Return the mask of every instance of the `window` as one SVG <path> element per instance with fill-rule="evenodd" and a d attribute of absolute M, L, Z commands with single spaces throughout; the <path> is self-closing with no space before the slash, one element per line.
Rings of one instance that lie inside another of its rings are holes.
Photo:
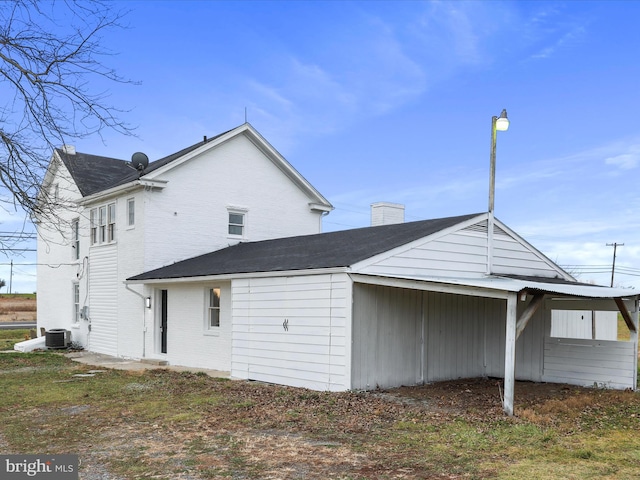
<path fill-rule="evenodd" d="M 80 302 L 79 283 L 73 283 L 73 300 L 74 304 L 73 309 L 73 323 L 79 323 L 80 319 Z"/>
<path fill-rule="evenodd" d="M 94 208 L 90 210 L 90 239 L 91 245 L 95 244 L 98 240 L 97 233 L 97 210 L 98 209 Z"/>
<path fill-rule="evenodd" d="M 135 198 L 131 198 L 127 200 L 127 225 L 130 226 L 134 226 L 135 224 Z"/>
<path fill-rule="evenodd" d="M 209 329 L 216 328 L 220 326 L 220 288 L 209 288 L 209 294 L 207 314 L 208 315 L 207 320 L 208 321 L 207 325 Z"/>
<path fill-rule="evenodd" d="M 108 205 L 108 224 L 107 228 L 108 238 L 108 242 L 113 242 L 115 239 L 115 226 L 116 220 L 115 207 L 115 203 L 113 203 Z"/>
<path fill-rule="evenodd" d="M 99 242 L 103 244 L 106 240 L 106 206 L 101 206 L 98 211 L 99 221 Z"/>
<path fill-rule="evenodd" d="M 116 203 L 112 203 L 107 205 L 101 206 L 90 210 L 90 230 L 91 244 L 104 243 L 115 241 L 116 229 Z"/>
<path fill-rule="evenodd" d="M 72 222 L 72 258 L 77 261 L 80 257 L 80 253 L 79 250 L 80 246 L 79 227 L 79 219 L 73 219 Z"/>
<path fill-rule="evenodd" d="M 245 213 L 229 212 L 229 224 L 228 231 L 229 235 L 244 236 L 244 229 Z"/>

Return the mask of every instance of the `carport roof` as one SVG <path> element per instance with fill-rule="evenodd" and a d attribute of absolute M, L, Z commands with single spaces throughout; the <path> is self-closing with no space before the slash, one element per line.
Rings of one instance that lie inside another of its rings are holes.
<path fill-rule="evenodd" d="M 638 290 L 626 288 L 616 288 L 568 281 L 557 278 L 491 275 L 477 278 L 464 278 L 440 277 L 413 275 L 409 276 L 397 275 L 376 275 L 382 278 L 392 278 L 425 282 L 506 292 L 516 292 L 526 291 L 530 293 L 536 292 L 566 296 L 588 298 L 624 298 L 640 295 Z"/>

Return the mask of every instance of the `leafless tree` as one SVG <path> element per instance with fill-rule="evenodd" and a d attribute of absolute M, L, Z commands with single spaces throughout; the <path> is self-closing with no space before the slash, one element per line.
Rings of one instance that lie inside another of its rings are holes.
<path fill-rule="evenodd" d="M 124 111 L 110 105 L 108 91 L 96 86 L 113 82 L 131 83 L 103 64 L 102 59 L 111 54 L 102 44 L 102 36 L 106 31 L 122 27 L 123 12 L 114 10 L 113 6 L 100 0 L 50 0 L 0 0 L 0 209 L 23 209 L 32 216 L 42 221 L 55 219 L 54 198 L 38 198 L 40 187 L 54 148 L 71 143 L 91 135 L 99 135 L 108 128 L 126 135 L 132 135 L 132 128 L 118 118 Z"/>

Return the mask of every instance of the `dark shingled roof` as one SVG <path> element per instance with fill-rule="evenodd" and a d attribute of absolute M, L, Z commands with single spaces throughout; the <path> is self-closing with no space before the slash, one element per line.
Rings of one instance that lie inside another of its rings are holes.
<path fill-rule="evenodd" d="M 358 262 L 442 230 L 480 215 L 475 214 L 405 223 L 362 228 L 342 231 L 253 242 L 242 243 L 131 277 L 127 281 L 180 278 L 230 274 L 316 269 L 349 266 Z"/>
<path fill-rule="evenodd" d="M 111 187 L 124 177 L 135 171 L 132 167 L 128 166 L 128 162 L 122 160 L 82 153 L 70 154 L 66 153 L 62 150 L 58 148 L 57 152 L 73 178 L 83 197 L 93 194 Z"/>
<path fill-rule="evenodd" d="M 83 197 L 134 181 L 140 177 L 140 173 L 132 167 L 128 161 L 83 153 L 68 154 L 63 149 L 57 149 L 57 152 L 72 176 Z M 202 141 L 150 163 L 143 173 L 142 177 L 202 146 L 206 143 Z M 206 140 L 207 143 L 231 131 L 229 130 Z"/>

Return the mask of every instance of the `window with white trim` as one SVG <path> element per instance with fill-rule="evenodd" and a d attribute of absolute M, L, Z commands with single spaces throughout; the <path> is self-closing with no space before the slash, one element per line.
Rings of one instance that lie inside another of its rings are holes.
<path fill-rule="evenodd" d="M 215 287 L 208 290 L 208 297 L 207 320 L 207 328 L 211 330 L 220 327 L 220 288 Z"/>
<path fill-rule="evenodd" d="M 73 323 L 79 323 L 80 319 L 80 302 L 79 283 L 75 282 L 73 284 Z"/>
<path fill-rule="evenodd" d="M 107 220 L 107 236 L 108 242 L 113 242 L 115 239 L 115 233 L 116 215 L 115 202 L 107 206 L 108 215 Z"/>
<path fill-rule="evenodd" d="M 79 253 L 80 246 L 79 223 L 79 219 L 77 218 L 72 220 L 72 259 L 77 261 L 80 257 L 80 251 Z"/>
<path fill-rule="evenodd" d="M 245 230 L 245 212 L 229 211 L 229 215 L 228 234 L 235 236 L 244 236 Z"/>
<path fill-rule="evenodd" d="M 110 204 L 91 209 L 90 213 L 91 245 L 97 244 L 108 243 L 115 241 L 116 231 L 116 203 L 110 203 Z"/>
<path fill-rule="evenodd" d="M 130 228 L 131 227 L 135 225 L 135 198 L 131 198 L 127 200 L 127 224 Z"/>
<path fill-rule="evenodd" d="M 94 208 L 90 210 L 90 241 L 91 245 L 95 244 L 98 240 L 97 233 L 97 210 L 98 209 Z"/>

